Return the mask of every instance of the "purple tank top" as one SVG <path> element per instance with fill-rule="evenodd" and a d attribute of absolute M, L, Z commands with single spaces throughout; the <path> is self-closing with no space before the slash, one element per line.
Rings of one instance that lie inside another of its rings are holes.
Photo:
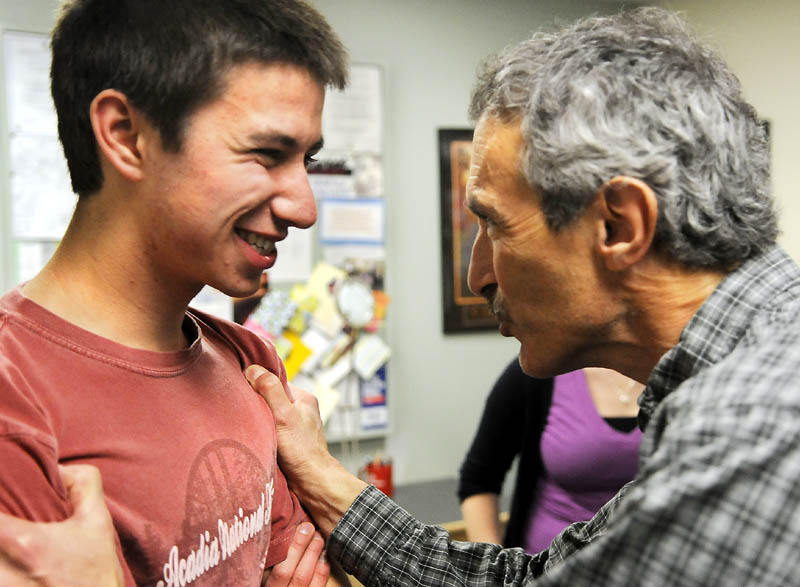
<path fill-rule="evenodd" d="M 622 486 L 634 477 L 638 469 L 638 454 L 641 432 L 638 428 L 626 433 L 613 428 L 598 414 L 583 373 L 579 370 L 555 377 L 551 407 L 541 439 L 541 450 L 544 472 L 538 483 L 532 505 L 526 537 L 526 551 L 535 553 L 545 549 L 559 532 L 572 522 L 590 519 Z"/>

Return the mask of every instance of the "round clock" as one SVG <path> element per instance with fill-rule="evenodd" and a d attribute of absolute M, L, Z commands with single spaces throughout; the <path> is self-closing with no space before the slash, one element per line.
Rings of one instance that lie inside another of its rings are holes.
<path fill-rule="evenodd" d="M 373 319 L 375 302 L 371 288 L 361 279 L 349 277 L 338 283 L 334 292 L 338 308 L 348 325 L 356 329 L 366 326 Z"/>

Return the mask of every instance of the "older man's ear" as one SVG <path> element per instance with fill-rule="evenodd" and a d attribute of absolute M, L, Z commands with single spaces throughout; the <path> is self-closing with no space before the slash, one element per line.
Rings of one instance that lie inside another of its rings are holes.
<path fill-rule="evenodd" d="M 608 181 L 598 190 L 595 203 L 598 211 L 596 239 L 596 247 L 607 268 L 612 271 L 624 270 L 638 262 L 649 252 L 655 233 L 658 210 L 658 203 L 654 192 L 648 185 L 640 180 L 624 176 L 617 176 Z"/>

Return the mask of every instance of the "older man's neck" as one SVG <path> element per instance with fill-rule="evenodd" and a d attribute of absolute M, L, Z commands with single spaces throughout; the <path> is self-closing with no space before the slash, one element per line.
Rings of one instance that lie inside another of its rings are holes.
<path fill-rule="evenodd" d="M 676 345 L 685 326 L 724 278 L 726 274 L 722 271 L 690 269 L 662 261 L 648 261 L 632 270 L 628 280 L 628 285 L 635 314 L 635 327 L 647 341 L 655 356 L 659 357 Z"/>

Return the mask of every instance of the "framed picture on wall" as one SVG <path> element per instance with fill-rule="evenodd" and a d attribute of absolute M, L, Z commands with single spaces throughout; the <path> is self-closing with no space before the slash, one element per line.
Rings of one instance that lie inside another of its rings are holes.
<path fill-rule="evenodd" d="M 497 327 L 497 320 L 491 315 L 486 299 L 471 293 L 467 284 L 467 277 L 472 244 L 478 229 L 477 218 L 465 207 L 466 187 L 471 155 L 473 130 L 469 129 L 439 129 L 438 134 L 440 169 L 442 272 L 443 312 L 443 328 L 445 333 L 493 329 Z"/>

